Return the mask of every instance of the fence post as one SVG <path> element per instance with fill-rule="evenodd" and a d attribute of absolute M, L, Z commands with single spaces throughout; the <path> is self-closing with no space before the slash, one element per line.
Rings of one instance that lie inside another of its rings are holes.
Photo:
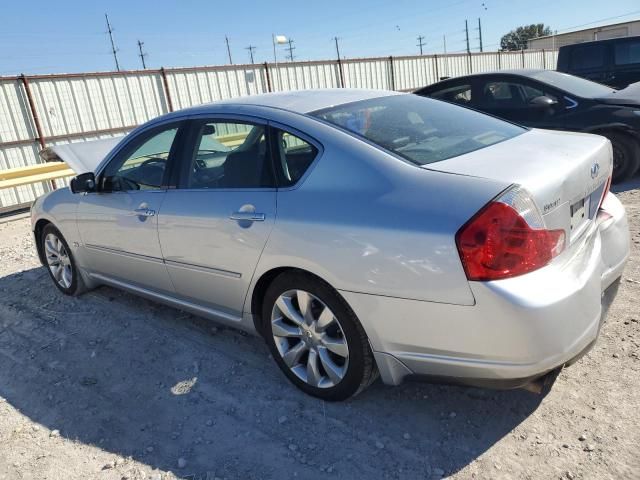
<path fill-rule="evenodd" d="M 498 68 L 498 70 L 501 70 L 501 52 L 499 49 L 497 52 Z"/>
<path fill-rule="evenodd" d="M 469 73 L 471 74 L 473 73 L 472 66 L 472 61 L 471 52 L 468 52 L 468 65 Z"/>
<path fill-rule="evenodd" d="M 164 67 L 161 67 L 160 71 L 161 73 L 164 89 L 165 96 L 167 101 L 168 111 L 171 112 L 173 111 L 173 106 L 171 94 L 169 88 L 168 82 L 166 74 Z"/>
<path fill-rule="evenodd" d="M 46 148 L 45 147 L 45 140 L 37 112 L 35 103 L 32 94 L 31 90 L 30 85 L 26 76 L 23 73 L 20 77 L 24 87 L 29 107 L 32 117 L 37 137 L 36 139 L 39 143 L 42 149 Z"/>
<path fill-rule="evenodd" d="M 267 87 L 267 91 L 270 92 L 272 91 L 271 81 L 270 76 L 270 74 L 267 61 L 266 63 L 265 61 L 264 66 L 266 79 Z"/>
<path fill-rule="evenodd" d="M 438 55 L 436 54 L 434 54 L 435 70 L 435 83 L 437 83 L 438 82 L 440 77 L 439 78 L 438 60 Z"/>
<path fill-rule="evenodd" d="M 542 50 L 543 68 L 544 69 L 546 69 L 546 55 L 544 47 Z"/>
<path fill-rule="evenodd" d="M 390 84 L 391 90 L 395 90 L 395 81 L 394 68 L 393 57 L 389 55 L 390 75 Z"/>
<path fill-rule="evenodd" d="M 39 118 L 35 102 L 32 93 L 29 82 L 26 76 L 23 74 L 19 77 L 21 78 L 26 95 L 33 121 L 37 137 L 36 141 L 37 140 L 42 150 L 46 147 L 46 141 Z M 57 186 L 56 182 L 52 179 L 50 183 L 52 190 L 56 190 Z"/>
<path fill-rule="evenodd" d="M 525 48 L 521 49 L 522 66 L 522 68 L 525 68 L 525 56 L 524 49 Z"/>

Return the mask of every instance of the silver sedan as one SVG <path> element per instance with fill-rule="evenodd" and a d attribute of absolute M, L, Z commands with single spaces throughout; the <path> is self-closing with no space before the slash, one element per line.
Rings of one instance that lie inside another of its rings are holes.
<path fill-rule="evenodd" d="M 303 391 L 327 400 L 345 399 L 360 392 L 380 375 L 385 384 L 398 384 L 407 376 L 419 376 L 483 386 L 541 388 L 543 380 L 577 359 L 594 344 L 629 253 L 629 235 L 625 210 L 609 189 L 612 169 L 612 147 L 605 137 L 527 129 L 464 108 L 412 95 L 381 91 L 338 89 L 270 94 L 225 101 L 172 113 L 151 121 L 121 139 L 53 147 L 42 152 L 46 159 L 64 159 L 78 174 L 69 187 L 39 197 L 32 209 L 32 225 L 40 258 L 60 291 L 74 296 L 104 283 L 263 336 L 285 376 Z"/>

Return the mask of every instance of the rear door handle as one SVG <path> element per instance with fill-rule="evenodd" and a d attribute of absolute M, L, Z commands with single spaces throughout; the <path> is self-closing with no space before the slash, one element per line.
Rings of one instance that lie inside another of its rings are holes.
<path fill-rule="evenodd" d="M 146 208 L 138 208 L 133 211 L 133 215 L 138 216 L 148 217 L 152 217 L 156 214 L 155 210 L 150 209 Z"/>
<path fill-rule="evenodd" d="M 238 211 L 231 214 L 229 218 L 236 221 L 250 221 L 254 222 L 259 220 L 260 222 L 265 221 L 265 213 L 259 213 L 248 211 Z"/>

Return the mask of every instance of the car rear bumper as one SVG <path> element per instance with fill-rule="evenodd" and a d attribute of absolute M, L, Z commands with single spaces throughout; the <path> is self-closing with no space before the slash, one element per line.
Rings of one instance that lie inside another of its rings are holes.
<path fill-rule="evenodd" d="M 572 250 L 571 257 L 562 262 L 516 278 L 492 282 L 469 282 L 476 301 L 473 306 L 466 306 L 410 300 L 349 292 L 341 292 L 361 320 L 370 340 L 383 381 L 389 384 L 399 384 L 406 376 L 428 376 L 455 382 L 494 387 L 518 387 L 580 357 L 593 346 L 609 306 L 616 294 L 619 279 L 629 254 L 629 232 L 624 208 L 613 195 L 608 195 L 593 232 L 585 237 L 581 246 Z"/>

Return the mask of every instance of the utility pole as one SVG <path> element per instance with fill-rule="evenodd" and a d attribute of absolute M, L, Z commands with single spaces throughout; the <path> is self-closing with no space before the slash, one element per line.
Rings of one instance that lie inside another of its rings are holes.
<path fill-rule="evenodd" d="M 470 52 L 469 35 L 468 22 L 469 21 L 465 20 L 465 24 L 466 42 L 466 47 L 467 53 L 471 53 Z"/>
<path fill-rule="evenodd" d="M 141 59 L 143 69 L 146 69 L 146 65 L 145 58 L 147 55 L 147 53 L 144 53 L 142 48 L 144 44 L 144 42 L 141 42 L 139 39 L 137 42 L 139 49 L 139 56 Z"/>
<path fill-rule="evenodd" d="M 479 48 L 480 52 L 483 52 L 483 46 L 482 33 L 481 20 L 482 19 L 478 18 L 478 28 L 477 28 L 479 35 L 478 40 L 479 38 Z"/>
<path fill-rule="evenodd" d="M 447 48 L 446 39 L 446 35 L 443 35 L 443 51 L 446 56 L 447 53 Z"/>
<path fill-rule="evenodd" d="M 247 47 L 244 48 L 247 49 L 249 53 L 251 63 L 254 64 L 254 58 L 253 54 L 256 48 L 255 46 L 250 45 Z"/>
<path fill-rule="evenodd" d="M 423 46 L 426 45 L 426 42 L 423 42 L 423 41 L 425 37 L 423 36 L 418 36 L 417 38 L 418 42 L 417 46 L 419 47 L 421 57 L 423 54 Z"/>
<path fill-rule="evenodd" d="M 225 38 L 228 55 L 229 59 L 229 63 L 232 64 L 233 64 L 229 43 L 229 40 L 227 36 L 225 34 Z"/>
<path fill-rule="evenodd" d="M 105 17 L 109 34 L 112 51 L 112 53 L 114 57 L 116 68 L 117 71 L 120 71 L 119 63 L 118 61 L 117 54 L 117 50 L 115 46 L 113 37 L 112 32 L 113 34 L 113 30 L 111 27 L 108 17 L 108 16 L 105 12 Z"/>
<path fill-rule="evenodd" d="M 292 62 L 294 58 L 293 51 L 296 47 L 293 46 L 294 40 L 291 38 L 289 38 L 288 42 L 289 46 L 287 49 L 289 52 L 289 61 L 291 61 Z"/>
<path fill-rule="evenodd" d="M 336 52 L 338 60 L 340 60 L 340 54 L 338 41 L 338 37 L 334 37 L 335 44 L 336 48 Z"/>

